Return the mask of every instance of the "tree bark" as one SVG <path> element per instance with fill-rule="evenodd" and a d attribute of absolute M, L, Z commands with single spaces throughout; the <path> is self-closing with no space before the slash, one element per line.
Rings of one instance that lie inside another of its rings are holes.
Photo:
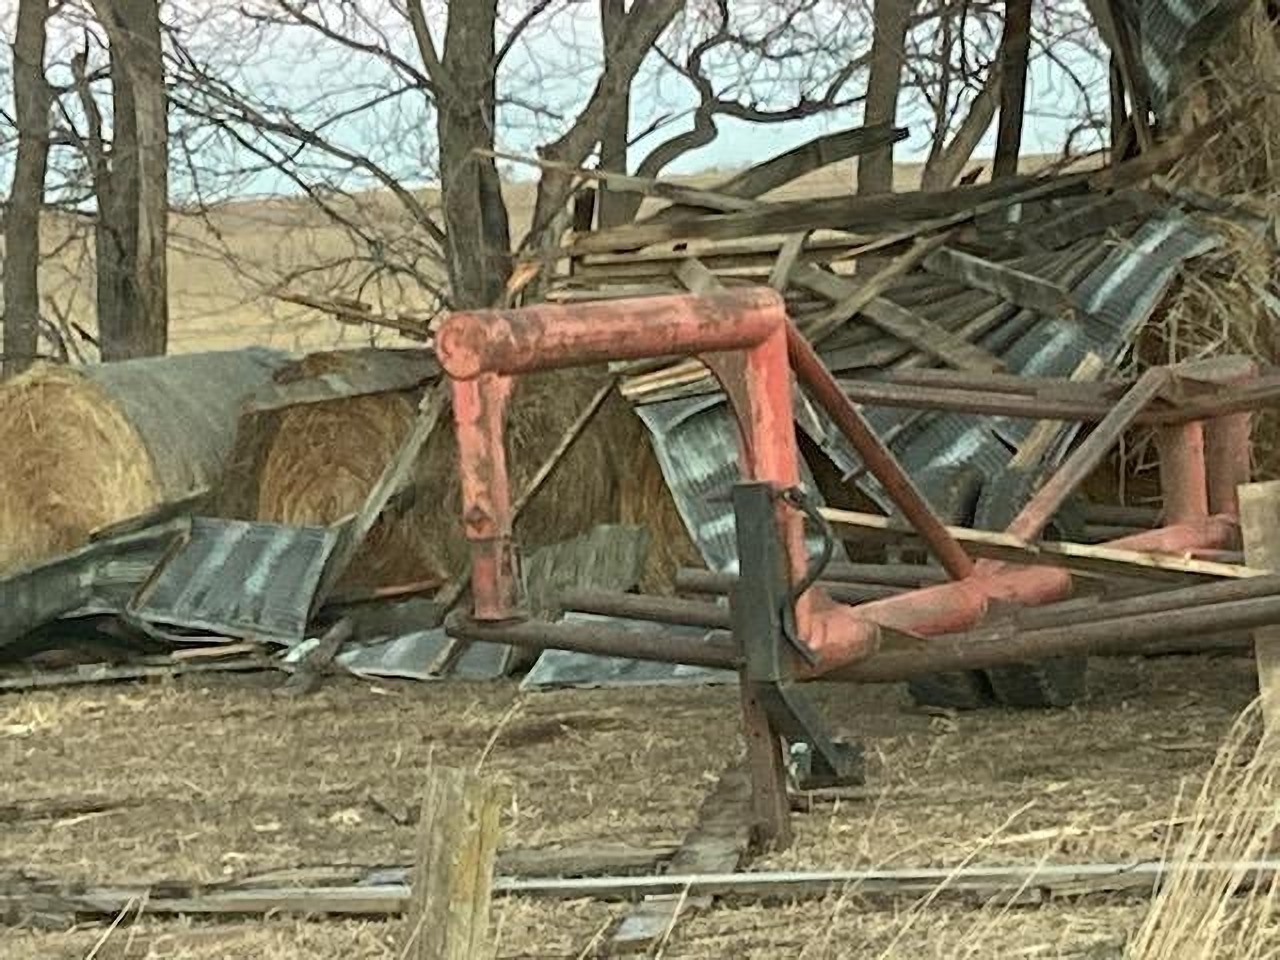
<path fill-rule="evenodd" d="M 450 3 L 442 59 L 433 75 L 436 91 L 440 168 L 452 306 L 456 308 L 481 308 L 500 304 L 511 269 L 509 220 L 494 159 L 477 155 L 474 151 L 495 149 L 496 102 L 496 36 L 497 0 L 467 0 Z M 423 51 L 424 59 L 430 65 L 435 53 Z"/>
<path fill-rule="evenodd" d="M 5 225 L 3 345 L 4 349 L 3 374 L 9 375 L 25 369 L 37 356 L 40 308 L 38 271 L 40 260 L 40 222 L 49 149 L 49 117 L 52 95 L 44 70 L 48 0 L 21 0 L 18 8 L 15 38 L 12 48 L 15 116 L 18 134 L 18 146 Z"/>
<path fill-rule="evenodd" d="M 641 64 L 678 13 L 684 10 L 686 0 L 647 0 L 633 5 L 618 29 L 618 43 L 609 48 L 601 75 L 585 107 L 565 134 L 539 152 L 543 158 L 579 168 L 603 137 L 606 126 L 619 100 L 628 91 Z M 572 188 L 572 175 L 548 169 L 540 180 L 530 235 L 534 246 L 540 245 L 567 202 Z"/>
<path fill-rule="evenodd" d="M 109 192 L 98 213 L 106 222 L 98 234 L 99 243 L 109 234 L 108 250 L 98 250 L 100 277 L 98 301 L 101 354 L 105 361 L 164 354 L 167 347 L 168 317 L 167 272 L 168 160 L 167 106 L 158 0 L 93 0 L 93 6 L 107 33 L 110 48 L 114 122 Z"/>
<path fill-rule="evenodd" d="M 950 142 L 930 155 L 923 172 L 921 186 L 922 190 L 941 190 L 951 188 L 959 178 L 994 118 L 1003 86 L 1001 69 L 997 64 L 992 69 L 984 85 L 975 98 L 968 112 Z"/>
<path fill-rule="evenodd" d="M 903 0 L 876 0 L 873 13 L 874 31 L 863 120 L 863 126 L 895 123 L 900 89 L 902 67 L 905 59 L 905 46 L 914 4 Z M 889 193 L 893 191 L 893 148 L 891 144 L 858 159 L 856 193 L 861 196 Z"/>
<path fill-rule="evenodd" d="M 1031 0 L 1006 0 L 1004 29 L 1001 47 L 1000 60 L 1002 80 L 996 150 L 993 168 L 993 179 L 1017 175 L 1022 138 L 1025 92 L 1029 53 L 1032 6 Z"/>
<path fill-rule="evenodd" d="M 631 83 L 629 79 L 612 105 L 601 139 L 600 152 L 600 169 L 626 174 L 630 119 Z M 598 193 L 597 221 L 600 227 L 605 228 L 628 222 L 634 217 L 639 205 L 632 196 L 610 189 L 607 184 L 601 184 Z M 603 41 L 607 57 L 621 41 L 626 17 L 626 0 L 601 0 L 600 7 Z"/>

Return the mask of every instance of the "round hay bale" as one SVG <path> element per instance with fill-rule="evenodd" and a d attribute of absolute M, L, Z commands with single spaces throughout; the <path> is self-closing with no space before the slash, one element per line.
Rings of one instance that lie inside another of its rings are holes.
<path fill-rule="evenodd" d="M 622 523 L 643 527 L 649 534 L 649 545 L 644 576 L 640 585 L 644 592 L 664 594 L 673 593 L 676 572 L 682 567 L 702 567 L 703 560 L 680 515 L 647 435 L 641 435 L 625 454 L 626 465 L 622 479 L 620 493 L 620 514 Z"/>
<path fill-rule="evenodd" d="M 303 405 L 281 411 L 274 419 L 263 452 L 257 480 L 258 519 L 301 525 L 327 525 L 356 512 L 408 434 L 416 413 L 416 390 L 355 397 L 343 400 Z M 380 520 L 342 581 L 346 588 L 396 585 L 428 578 L 429 556 L 419 529 L 422 520 L 415 503 L 408 514 Z"/>
<path fill-rule="evenodd" d="M 260 419 L 251 438 L 242 438 L 238 469 L 251 471 L 255 499 L 250 514 L 264 520 L 301 524 L 330 524 L 356 511 L 411 428 L 422 391 L 395 390 L 289 408 Z M 412 495 L 382 516 L 339 584 L 339 592 L 421 582 L 444 583 L 466 571 L 470 554 L 462 529 L 456 441 L 450 417 L 445 416 L 427 444 L 416 471 Z M 515 534 L 520 547 L 526 551 L 580 534 L 598 523 L 617 522 L 618 459 L 614 442 L 631 443 L 640 427 L 623 400 L 613 397 L 606 401 L 518 519 Z M 515 502 L 608 377 L 604 369 L 577 369 L 520 377 L 509 402 L 506 433 L 511 496 Z M 334 374 L 334 355 L 316 355 L 281 370 L 276 381 Z"/>
<path fill-rule="evenodd" d="M 83 544 L 94 529 L 135 516 L 167 501 L 179 499 L 218 483 L 235 438 L 239 408 L 247 396 L 267 382 L 284 358 L 273 351 L 255 350 L 150 358 L 76 368 L 42 363 L 0 386 L 0 447 L 6 451 L 4 481 L 0 486 L 0 572 L 7 572 L 45 559 Z"/>

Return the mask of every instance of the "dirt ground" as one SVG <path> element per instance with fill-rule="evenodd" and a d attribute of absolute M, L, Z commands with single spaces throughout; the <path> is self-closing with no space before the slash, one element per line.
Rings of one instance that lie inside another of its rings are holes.
<path fill-rule="evenodd" d="M 332 681 L 316 696 L 298 702 L 271 695 L 277 676 L 254 675 L 92 688 L 0 698 L 0 807 L 36 800 L 85 801 L 86 812 L 0 823 L 0 874 L 20 870 L 94 883 L 224 879 L 299 865 L 408 863 L 415 833 L 394 814 L 415 808 L 426 761 L 481 767 L 513 787 L 503 831 L 505 848 L 609 841 L 646 845 L 678 842 L 691 825 L 699 801 L 739 750 L 735 691 L 725 688 L 661 688 L 521 694 L 513 683 L 425 685 Z M 837 732 L 863 740 L 869 757 L 867 797 L 797 815 L 797 842 L 791 850 L 754 861 L 752 869 L 954 865 L 970 857 L 974 862 L 1121 861 L 1158 856 L 1169 838 L 1180 796 L 1188 801 L 1230 722 L 1256 693 L 1251 659 L 1226 657 L 1094 661 L 1091 700 L 1073 711 L 935 716 L 913 710 L 902 688 L 825 687 L 818 694 Z M 666 957 L 1114 957 L 1144 913 L 1140 903 L 975 910 L 946 904 L 871 910 L 841 899 L 782 908 L 722 905 L 678 925 L 663 951 Z M 0 933 L 0 955 L 8 960 L 65 957 L 398 957 L 397 924 L 275 921 L 211 926 L 149 923 L 122 924 L 100 948 L 104 930 Z M 617 905 L 500 900 L 494 905 L 501 957 L 589 957 L 592 943 L 621 911 Z"/>

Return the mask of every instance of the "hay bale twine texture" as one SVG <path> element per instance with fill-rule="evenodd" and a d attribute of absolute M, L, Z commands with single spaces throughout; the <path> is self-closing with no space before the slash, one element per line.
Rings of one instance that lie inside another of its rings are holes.
<path fill-rule="evenodd" d="M 228 512 L 286 523 L 330 524 L 356 511 L 411 428 L 424 388 L 414 387 L 296 406 L 263 418 L 238 444 L 237 470 L 254 474 L 246 485 L 233 478 L 227 487 L 252 489 L 255 503 L 228 507 Z M 456 440 L 450 416 L 445 416 L 427 444 L 415 474 L 412 495 L 394 504 L 380 519 L 339 585 L 339 592 L 423 582 L 442 584 L 468 570 L 469 552 L 462 528 Z M 607 399 L 525 509 L 516 524 L 516 538 L 523 551 L 573 537 L 601 523 L 618 522 L 620 492 L 639 446 L 646 448 L 641 425 L 624 400 L 615 395 Z M 508 408 L 506 436 L 512 500 L 517 500 L 610 375 L 603 367 L 549 372 L 518 378 Z M 312 355 L 279 371 L 276 380 L 324 375 L 332 377 L 343 361 L 339 355 Z"/>
<path fill-rule="evenodd" d="M 83 544 L 94 530 L 218 484 L 234 441 L 241 403 L 266 382 L 286 358 L 273 350 L 249 350 L 148 358 L 76 368 L 42 363 L 0 386 L 0 448 L 5 451 L 4 477 L 0 487 L 0 573 L 13 571 Z"/>

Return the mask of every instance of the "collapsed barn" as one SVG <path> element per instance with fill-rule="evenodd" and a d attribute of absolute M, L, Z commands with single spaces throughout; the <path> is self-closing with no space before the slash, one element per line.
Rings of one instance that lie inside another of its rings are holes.
<path fill-rule="evenodd" d="M 786 847 L 796 802 L 863 782 L 863 754 L 828 730 L 802 682 L 908 683 L 916 702 L 935 709 L 1066 707 L 1085 697 L 1090 655 L 1250 646 L 1253 630 L 1279 623 L 1274 485 L 1248 482 L 1272 454 L 1267 417 L 1280 395 L 1267 329 L 1280 305 L 1255 263 L 1275 256 L 1271 219 L 1249 198 L 1208 195 L 1182 173 L 1239 131 L 1228 115 L 1099 164 L 1078 164 L 930 193 L 780 199 L 770 193 L 824 161 L 823 148 L 786 154 L 710 189 L 579 169 L 578 220 L 560 248 L 527 261 L 501 310 L 450 314 L 433 327 L 320 304 L 363 325 L 389 324 L 419 345 L 291 356 L 260 349 L 31 372 L 0 386 L 0 439 L 19 465 L 0 491 L 0 659 L 25 662 L 0 676 L 5 691 L 202 672 L 283 671 L 288 694 L 312 693 L 330 673 L 417 680 L 522 678 L 522 687 L 740 684 L 748 771 L 730 771 L 708 798 L 698 835 L 673 855 L 667 878 L 546 881 L 544 893 L 641 899 L 616 937 L 653 946 L 681 914 L 672 897 L 823 895 L 854 881 L 900 895 L 944 880 L 932 873 L 716 879 L 738 868 L 748 841 Z M 245 911 L 382 915 L 407 909 L 406 876 L 344 870 L 299 891 L 266 885 Z M 1039 883 L 1095 891 L 1151 889 L 1164 866 L 1070 865 Z M 46 912 L 101 916 L 122 910 L 138 890 L 69 891 L 35 881 L 10 899 L 39 897 Z M 603 190 L 637 193 L 666 205 L 631 224 L 593 229 L 592 213 Z M 178 914 L 233 912 L 237 893 L 181 890 L 152 908 Z M 1015 870 L 961 877 L 987 892 L 1030 882 Z M 1264 696 L 1271 691 L 1270 638 L 1256 640 Z M 1144 37 L 1170 26 L 1135 4 Z M 898 134 L 861 130 L 853 152 Z M 1136 114 L 1125 128 L 1135 147 L 1150 135 Z M 1171 100 L 1168 88 L 1151 83 L 1157 113 Z M 1180 42 L 1142 47 L 1144 56 L 1181 49 Z M 1265 860 L 1254 872 L 1274 883 L 1275 863 Z"/>

